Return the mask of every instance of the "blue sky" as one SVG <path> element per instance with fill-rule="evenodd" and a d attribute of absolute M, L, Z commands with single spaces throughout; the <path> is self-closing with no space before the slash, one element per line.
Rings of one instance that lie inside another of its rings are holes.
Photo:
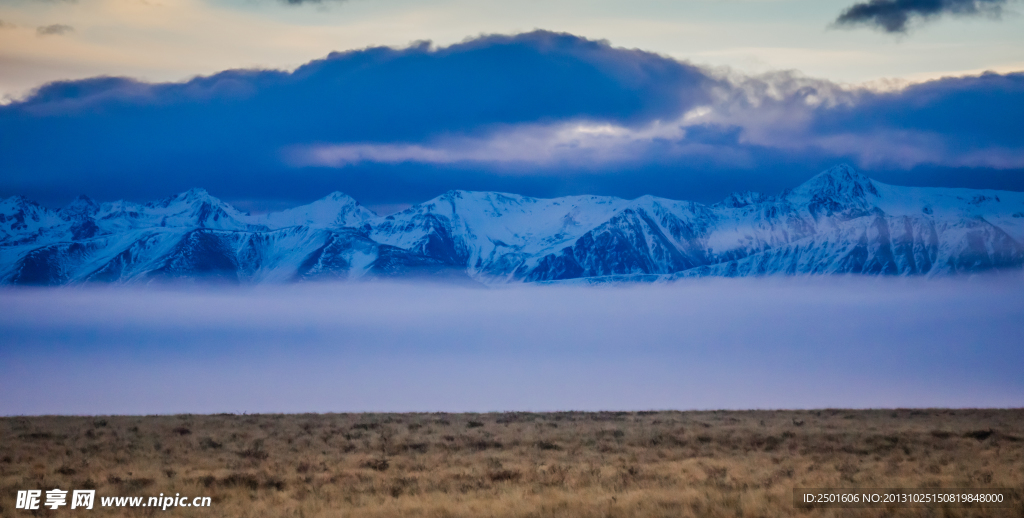
<path fill-rule="evenodd" d="M 869 1 L 737 0 L 492 2 L 488 1 L 326 0 L 291 4 L 276 0 L 2 0 L 0 16 L 0 196 L 21 194 L 56 207 L 83 193 L 97 199 L 149 200 L 198 186 L 245 209 L 261 211 L 309 201 L 339 189 L 384 212 L 455 189 L 510 191 L 539 197 L 586 193 L 633 197 L 646 194 L 711 202 L 735 190 L 781 191 L 838 162 L 849 162 L 882 182 L 1024 190 L 1024 19 L 1016 0 Z"/>

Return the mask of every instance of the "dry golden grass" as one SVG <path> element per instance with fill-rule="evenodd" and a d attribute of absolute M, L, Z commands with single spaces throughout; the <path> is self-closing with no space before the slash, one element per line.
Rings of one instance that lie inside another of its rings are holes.
<path fill-rule="evenodd" d="M 13 508 L 17 489 L 97 489 L 97 505 L 92 511 L 43 509 L 33 514 L 146 516 L 165 513 L 183 516 L 278 517 L 632 517 L 726 516 L 731 517 L 818 516 L 1024 516 L 1024 410 L 876 410 L 436 414 L 217 415 L 68 417 L 13 417 L 0 419 L 0 516 L 26 516 L 31 512 Z M 791 500 L 793 487 L 1002 487 L 1015 489 L 1016 507 L 996 509 L 932 508 L 795 509 Z M 212 508 L 99 509 L 99 496 L 155 496 L 161 493 L 213 497 Z"/>

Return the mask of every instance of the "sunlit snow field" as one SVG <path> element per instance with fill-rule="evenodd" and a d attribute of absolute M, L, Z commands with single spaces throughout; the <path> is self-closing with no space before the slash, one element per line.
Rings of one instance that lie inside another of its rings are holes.
<path fill-rule="evenodd" d="M 715 279 L 620 287 L 538 286 L 491 288 L 424 283 L 310 284 L 238 288 L 88 287 L 0 290 L 0 414 L 134 414 L 236 412 L 593 410 L 797 408 L 820 407 L 1024 407 L 1024 275 L 1011 275 L 932 280 L 863 278 Z"/>

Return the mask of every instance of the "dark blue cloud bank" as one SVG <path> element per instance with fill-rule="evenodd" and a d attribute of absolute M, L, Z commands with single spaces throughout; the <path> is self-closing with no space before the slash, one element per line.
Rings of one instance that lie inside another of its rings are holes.
<path fill-rule="evenodd" d="M 999 17 L 1007 0 L 870 0 L 855 4 L 844 11 L 834 23 L 838 26 L 869 25 L 889 33 L 906 33 L 912 20 L 930 20 L 943 15 L 956 16 L 967 16 L 988 15 L 995 18 Z"/>
<path fill-rule="evenodd" d="M 677 199 L 716 200 L 737 189 L 782 190 L 839 161 L 850 161 L 876 178 L 890 183 L 1024 189 L 1024 73 L 941 79 L 886 93 L 852 88 L 782 73 L 758 77 L 728 76 L 659 55 L 562 34 L 540 31 L 512 36 L 486 36 L 441 49 L 423 43 L 403 49 L 375 48 L 333 54 L 289 72 L 262 70 L 231 70 L 181 83 L 146 83 L 130 79 L 105 77 L 47 84 L 25 99 L 0 107 L 0 197 L 20 193 L 49 204 L 62 204 L 81 192 L 99 199 L 150 199 L 200 185 L 230 202 L 257 207 L 313 199 L 341 189 L 368 204 L 418 202 L 450 189 L 511 191 L 538 197 L 587 192 L 631 197 L 648 193 Z"/>

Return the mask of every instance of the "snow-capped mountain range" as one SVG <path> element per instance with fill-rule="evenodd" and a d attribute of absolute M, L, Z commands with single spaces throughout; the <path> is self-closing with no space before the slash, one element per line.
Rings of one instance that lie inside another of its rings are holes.
<path fill-rule="evenodd" d="M 452 191 L 396 214 L 381 217 L 339 192 L 307 205 L 264 215 L 248 215 L 198 188 L 146 205 L 122 201 L 99 204 L 83 196 L 56 212 L 17 195 L 0 202 L 0 284 L 56 285 L 95 282 L 137 283 L 189 279 L 252 283 L 429 275 L 468 279 L 484 283 L 626 280 L 669 280 L 683 277 L 822 274 L 906 275 L 947 275 L 1024 267 L 1024 193 L 986 190 L 899 187 L 875 182 L 845 164 L 824 171 L 798 187 L 774 196 L 751 192 L 737 193 L 714 205 L 645 196 L 630 200 L 595 195 L 539 199 L 504 193 Z"/>

